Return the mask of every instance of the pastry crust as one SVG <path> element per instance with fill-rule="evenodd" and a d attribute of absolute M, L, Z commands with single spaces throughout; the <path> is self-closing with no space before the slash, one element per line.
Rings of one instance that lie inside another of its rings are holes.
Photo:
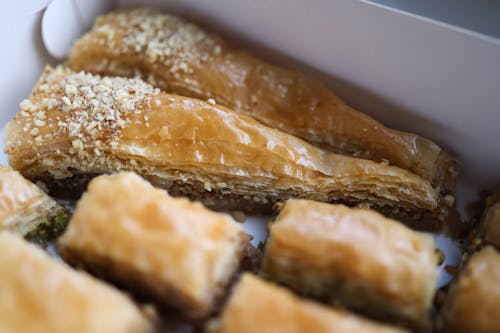
<path fill-rule="evenodd" d="M 429 182 L 403 169 L 360 159 L 335 154 L 318 149 L 295 137 L 263 125 L 251 118 L 234 112 L 224 107 L 199 100 L 162 93 L 138 79 L 104 78 L 83 73 L 75 73 L 59 66 L 55 69 L 47 68 L 29 99 L 21 103 L 21 111 L 6 128 L 5 141 L 10 164 L 28 178 L 45 180 L 48 186 L 65 186 L 74 192 L 75 180 L 100 174 L 126 170 L 135 171 L 156 185 L 168 189 L 172 195 L 189 196 L 215 208 L 245 210 L 269 210 L 273 203 L 295 197 L 331 202 L 362 203 L 399 218 L 414 221 L 417 227 L 438 228 L 440 224 L 434 219 L 444 217 L 447 212 L 445 201 Z M 421 219 L 432 216 L 432 221 Z"/>
<path fill-rule="evenodd" d="M 105 333 L 140 333 L 153 332 L 153 327 L 130 300 L 116 289 L 101 282 L 84 273 L 76 271 L 64 264 L 50 257 L 41 249 L 24 241 L 13 234 L 4 231 L 0 233 L 0 332 L 42 333 L 48 332 L 55 333 L 82 332 Z"/>
<path fill-rule="evenodd" d="M 382 319 L 395 320 L 413 327 L 425 327 L 429 320 L 429 312 L 436 285 L 438 274 L 437 260 L 432 236 L 414 231 L 397 222 L 370 210 L 349 208 L 342 205 L 332 205 L 304 200 L 288 200 L 270 229 L 270 234 L 265 251 L 262 269 L 263 273 L 271 279 L 288 285 L 304 294 L 341 303 L 349 307 Z"/>
<path fill-rule="evenodd" d="M 442 323 L 444 326 L 443 332 L 464 333 L 474 332 L 477 333 L 496 333 L 500 332 L 499 316 L 500 302 L 500 254 L 490 246 L 483 248 L 483 249 L 472 256 L 459 276 L 457 280 L 452 285 L 442 313 Z"/>
<path fill-rule="evenodd" d="M 337 333 L 352 332 L 375 333 L 404 333 L 404 330 L 390 327 L 367 320 L 344 311 L 329 309 L 316 303 L 298 298 L 284 288 L 276 286 L 248 273 L 243 275 L 233 292 L 220 317 L 207 325 L 209 333 L 231 333 L 235 332 L 242 333 L 273 333 L 277 332 L 288 333 Z"/>
<path fill-rule="evenodd" d="M 220 104 L 253 117 L 266 125 L 290 133 L 334 152 L 389 163 L 411 171 L 430 181 L 441 192 L 452 192 L 457 174 L 457 162 L 433 142 L 420 136 L 387 128 L 372 118 L 350 107 L 322 83 L 297 72 L 275 66 L 229 46 L 218 37 L 208 33 L 181 18 L 147 9 L 117 11 L 98 18 L 92 30 L 76 42 L 70 54 L 67 64 L 74 69 L 109 75 L 135 76 L 140 75 L 154 85 L 168 92 L 204 99 L 213 98 Z"/>
<path fill-rule="evenodd" d="M 59 204 L 42 191 L 39 187 L 25 179 L 16 171 L 8 167 L 0 166 L 0 231 L 5 230 L 10 231 L 29 238 L 34 237 L 40 237 L 44 231 L 46 236 L 53 236 L 63 229 L 67 218 L 67 213 L 64 207 Z"/>
<path fill-rule="evenodd" d="M 163 304 L 174 307 L 190 318 L 199 319 L 211 314 L 219 297 L 237 270 L 240 261 L 249 243 L 249 238 L 239 224 L 226 215 L 210 211 L 198 203 L 194 203 L 182 198 L 172 198 L 163 190 L 153 188 L 149 183 L 132 173 L 121 173 L 116 175 L 99 177 L 90 182 L 88 190 L 78 203 L 74 214 L 66 231 L 58 242 L 58 248 L 65 259 L 73 263 L 83 264 L 95 273 L 106 275 L 119 284 L 132 289 Z"/>

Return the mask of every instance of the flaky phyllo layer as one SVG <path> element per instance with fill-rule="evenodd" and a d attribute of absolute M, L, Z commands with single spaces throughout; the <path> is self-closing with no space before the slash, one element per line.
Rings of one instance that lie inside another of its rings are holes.
<path fill-rule="evenodd" d="M 273 203 L 292 197 L 370 206 L 383 212 L 407 220 L 420 221 L 423 217 L 443 218 L 448 207 L 440 194 L 427 180 L 400 168 L 363 159 L 348 157 L 321 150 L 296 137 L 263 125 L 251 118 L 214 103 L 163 93 L 139 79 L 101 77 L 81 72 L 77 73 L 63 67 L 47 68 L 44 72 L 29 98 L 21 103 L 21 110 L 9 124 L 5 132 L 6 151 L 12 166 L 30 179 L 45 181 L 49 187 L 75 189 L 81 180 L 98 174 L 129 170 L 137 172 L 158 186 L 168 189 L 171 194 L 186 195 L 200 200 L 212 207 L 251 210 L 269 209 Z M 422 226 L 436 227 L 435 221 Z"/>
<path fill-rule="evenodd" d="M 269 228 L 270 233 L 266 244 L 262 268 L 263 274 L 269 278 L 289 286 L 303 294 L 319 298 L 334 303 L 338 303 L 372 316 L 393 323 L 400 323 L 410 327 L 421 329 L 430 325 L 429 315 L 438 277 L 437 259 L 432 235 L 415 231 L 394 220 L 389 219 L 371 210 L 351 208 L 341 205 L 333 205 L 306 200 L 289 200 L 280 210 L 279 214 Z"/>
<path fill-rule="evenodd" d="M 39 187 L 25 179 L 16 171 L 8 167 L 0 166 L 0 231 L 6 230 L 36 241 L 47 241 L 61 233 L 66 225 L 69 215 L 68 211 L 60 204 L 43 192 Z"/>
<path fill-rule="evenodd" d="M 261 332 L 265 333 L 278 332 L 288 333 L 297 332 L 311 332 L 320 333 L 343 332 L 386 333 L 404 333 L 408 331 L 374 322 L 346 311 L 327 307 L 309 300 L 301 299 L 285 288 L 276 285 L 246 272 L 241 278 L 234 288 L 232 293 L 223 310 L 218 318 L 208 323 L 206 332 L 213 333 L 230 333 L 235 332 L 246 333 Z"/>
<path fill-rule="evenodd" d="M 89 184 L 88 189 L 78 203 L 76 209 L 67 229 L 58 241 L 58 249 L 65 259 L 77 265 L 82 265 L 92 271 L 105 276 L 147 298 L 179 310 L 186 316 L 193 319 L 201 319 L 211 314 L 215 309 L 225 289 L 236 272 L 249 244 L 249 239 L 241 226 L 227 215 L 211 211 L 199 203 L 191 202 L 184 198 L 172 198 L 164 191 L 153 186 L 135 174 L 125 172 L 114 175 L 97 177 Z"/>
<path fill-rule="evenodd" d="M 434 187 L 443 193 L 452 192 L 457 172 L 457 162 L 432 141 L 417 135 L 388 128 L 372 118 L 350 107 L 324 84 L 303 74 L 270 64 L 243 51 L 232 47 L 220 38 L 177 16 L 148 9 L 133 9 L 116 11 L 98 18 L 90 32 L 77 41 L 71 51 L 67 63 L 73 70 L 83 70 L 104 75 L 141 76 L 156 87 L 172 93 L 206 100 L 212 98 L 219 104 L 252 117 L 269 126 L 297 136 L 333 152 L 388 163 L 410 171 L 430 181 Z"/>
<path fill-rule="evenodd" d="M 75 270 L 58 260 L 49 256 L 44 250 L 23 240 L 10 232 L 2 231 L 0 235 L 0 287 L 2 291 L 0 297 L 0 332 L 14 332 L 33 333 L 48 332 L 55 333 L 78 332 L 109 333 L 155 333 L 153 325 L 130 298 L 115 288 L 103 282 L 80 271 Z"/>

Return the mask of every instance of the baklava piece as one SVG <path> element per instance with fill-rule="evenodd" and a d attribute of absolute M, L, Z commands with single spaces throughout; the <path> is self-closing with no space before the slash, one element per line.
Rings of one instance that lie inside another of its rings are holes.
<path fill-rule="evenodd" d="M 352 332 L 375 333 L 402 333 L 406 331 L 370 321 L 344 311 L 330 309 L 319 304 L 298 298 L 286 289 L 265 281 L 248 273 L 243 275 L 235 288 L 220 317 L 208 323 L 207 327 L 209 333 L 273 333 L 277 332 L 288 333 L 339 333 Z"/>
<path fill-rule="evenodd" d="M 218 209 L 253 211 L 269 211 L 273 203 L 295 197 L 354 205 L 360 203 L 371 206 L 385 213 L 414 223 L 417 227 L 438 229 L 441 223 L 436 219 L 443 218 L 448 210 L 447 202 L 427 181 L 403 169 L 367 160 L 343 156 L 321 150 L 291 135 L 265 126 L 251 118 L 210 102 L 162 93 L 138 79 L 112 78 L 96 76 L 82 72 L 75 73 L 61 66 L 54 69 L 47 67 L 29 99 L 21 102 L 21 111 L 7 126 L 5 136 L 6 149 L 11 165 L 29 179 L 43 181 L 55 194 L 76 193 L 94 175 L 133 170 L 157 186 L 167 189 L 171 195 L 187 196 Z"/>
<path fill-rule="evenodd" d="M 492 246 L 487 246 L 472 256 L 466 264 L 463 270 L 456 281 L 451 286 L 447 300 L 446 300 L 441 318 L 441 331 L 453 333 L 496 333 L 500 332 L 500 321 L 499 316 L 500 312 L 500 254 L 494 250 Z"/>
<path fill-rule="evenodd" d="M 429 314 L 438 276 L 437 257 L 432 236 L 414 231 L 397 222 L 370 210 L 350 208 L 342 205 L 333 205 L 304 200 L 289 200 L 282 208 L 280 213 L 270 228 L 270 234 L 265 250 L 262 269 L 265 276 L 277 282 L 285 284 L 306 295 L 337 303 L 384 320 L 399 322 L 408 326 L 420 328 L 425 327 L 429 322 Z"/>
<path fill-rule="evenodd" d="M 114 288 L 84 273 L 76 271 L 59 261 L 52 258 L 41 249 L 25 241 L 21 238 L 9 232 L 0 232 L 0 332 L 45 333 L 91 332 L 96 333 L 142 333 L 153 332 L 153 327 L 131 300 Z"/>
<path fill-rule="evenodd" d="M 183 198 L 172 198 L 163 190 L 152 187 L 147 181 L 132 173 L 121 173 L 116 175 L 98 177 L 90 182 L 88 190 L 79 201 L 67 229 L 58 241 L 58 248 L 63 258 L 74 264 L 80 264 L 97 274 L 102 274 L 115 282 L 159 303 L 176 309 L 190 319 L 200 319 L 212 313 L 220 297 L 235 273 L 249 243 L 249 238 L 240 225 L 227 215 L 213 212 L 199 204 Z"/>
<path fill-rule="evenodd" d="M 408 170 L 428 180 L 440 191 L 447 193 L 452 191 L 457 173 L 457 162 L 433 142 L 417 135 L 390 129 L 368 116 L 350 107 L 322 83 L 297 72 L 275 66 L 232 47 L 220 39 L 179 17 L 147 9 L 133 9 L 114 12 L 98 18 L 92 30 L 77 41 L 71 51 L 67 64 L 75 70 L 82 70 L 107 75 L 135 76 L 139 74 L 155 86 L 168 92 L 203 99 L 215 99 L 217 103 L 250 116 L 269 126 L 290 133 L 334 152 L 374 160 L 378 162 L 387 161 L 391 164 Z"/>
<path fill-rule="evenodd" d="M 17 172 L 8 167 L 0 166 L 0 231 L 5 230 L 13 232 L 32 240 L 47 241 L 60 234 L 63 230 L 69 217 L 68 211 L 61 205 L 42 191 L 39 187 L 25 179 Z"/>

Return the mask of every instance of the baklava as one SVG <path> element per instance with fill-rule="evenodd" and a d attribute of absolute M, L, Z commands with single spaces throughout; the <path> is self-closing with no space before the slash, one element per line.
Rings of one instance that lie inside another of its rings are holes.
<path fill-rule="evenodd" d="M 440 324 L 442 325 L 441 331 L 453 333 L 496 333 L 500 332 L 499 316 L 500 302 L 500 254 L 494 250 L 492 246 L 487 246 L 472 256 L 466 264 L 463 270 L 456 281 L 451 286 L 448 297 L 444 306 Z"/>
<path fill-rule="evenodd" d="M 14 232 L 29 239 L 49 240 L 53 237 L 58 235 L 64 228 L 69 217 L 68 211 L 45 193 L 36 185 L 23 178 L 18 172 L 8 167 L 0 166 L 0 231 L 3 230 Z"/>
<path fill-rule="evenodd" d="M 136 292 L 142 296 L 179 311 L 189 319 L 201 319 L 212 313 L 220 297 L 236 272 L 249 244 L 249 238 L 238 223 L 231 219 L 229 215 L 212 212 L 198 203 L 191 202 L 183 198 L 172 198 L 163 190 L 154 188 L 146 181 L 135 174 L 125 173 L 98 177 L 90 182 L 88 190 L 80 200 L 65 232 L 58 241 L 58 248 L 63 258 L 72 263 L 86 267 L 95 274 L 101 274 L 120 285 Z"/>
<path fill-rule="evenodd" d="M 294 71 L 275 66 L 228 45 L 218 37 L 207 32 L 179 17 L 147 9 L 118 10 L 98 18 L 92 30 L 76 42 L 70 53 L 67 64 L 75 70 L 82 70 L 105 75 L 140 76 L 159 88 L 171 93 L 203 99 L 214 99 L 219 104 L 253 117 L 268 126 L 285 131 L 334 152 L 389 163 L 408 170 L 430 181 L 438 191 L 449 193 L 453 189 L 457 170 L 457 162 L 433 142 L 417 135 L 390 129 L 368 116 L 350 107 L 321 82 Z"/>
<path fill-rule="evenodd" d="M 66 333 L 70 332 L 115 333 L 153 333 L 153 327 L 138 308 L 131 300 L 116 289 L 84 273 L 76 271 L 57 260 L 52 258 L 41 249 L 8 232 L 0 232 L 0 332 L 39 333 Z"/>
<path fill-rule="evenodd" d="M 293 197 L 371 206 L 387 214 L 414 222 L 417 227 L 438 228 L 448 209 L 446 200 L 434 189 L 428 181 L 400 168 L 367 160 L 339 155 L 319 149 L 292 135 L 264 126 L 251 118 L 210 102 L 163 93 L 138 79 L 101 77 L 82 72 L 76 73 L 62 67 L 53 68 L 47 67 L 29 98 L 21 103 L 21 110 L 7 126 L 5 133 L 6 152 L 11 165 L 29 179 L 43 181 L 54 194 L 78 193 L 94 175 L 123 171 L 135 171 L 155 185 L 167 189 L 171 195 L 188 196 L 218 209 L 253 211 L 269 211 L 273 203 Z"/>
<path fill-rule="evenodd" d="M 277 332 L 288 333 L 339 333 L 352 332 L 375 333 L 402 333 L 406 331 L 370 321 L 344 311 L 330 309 L 317 303 L 306 300 L 300 299 L 284 288 L 262 280 L 256 276 L 247 273 L 242 276 L 219 318 L 208 323 L 208 333 L 273 333 Z"/>
<path fill-rule="evenodd" d="M 425 327 L 429 322 L 429 315 L 438 275 L 437 257 L 432 236 L 411 230 L 400 223 L 369 210 L 302 200 L 288 200 L 271 226 L 269 238 L 265 250 L 262 268 L 264 275 L 273 280 L 287 285 L 305 295 L 342 304 L 348 307 L 384 320 L 400 322 L 412 327 Z"/>

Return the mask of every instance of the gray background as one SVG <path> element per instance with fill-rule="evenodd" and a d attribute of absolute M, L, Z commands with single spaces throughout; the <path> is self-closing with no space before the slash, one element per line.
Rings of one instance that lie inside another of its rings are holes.
<path fill-rule="evenodd" d="M 475 31 L 487 35 L 500 38 L 500 0 L 367 0 L 370 2 L 382 4 L 440 21 Z"/>

